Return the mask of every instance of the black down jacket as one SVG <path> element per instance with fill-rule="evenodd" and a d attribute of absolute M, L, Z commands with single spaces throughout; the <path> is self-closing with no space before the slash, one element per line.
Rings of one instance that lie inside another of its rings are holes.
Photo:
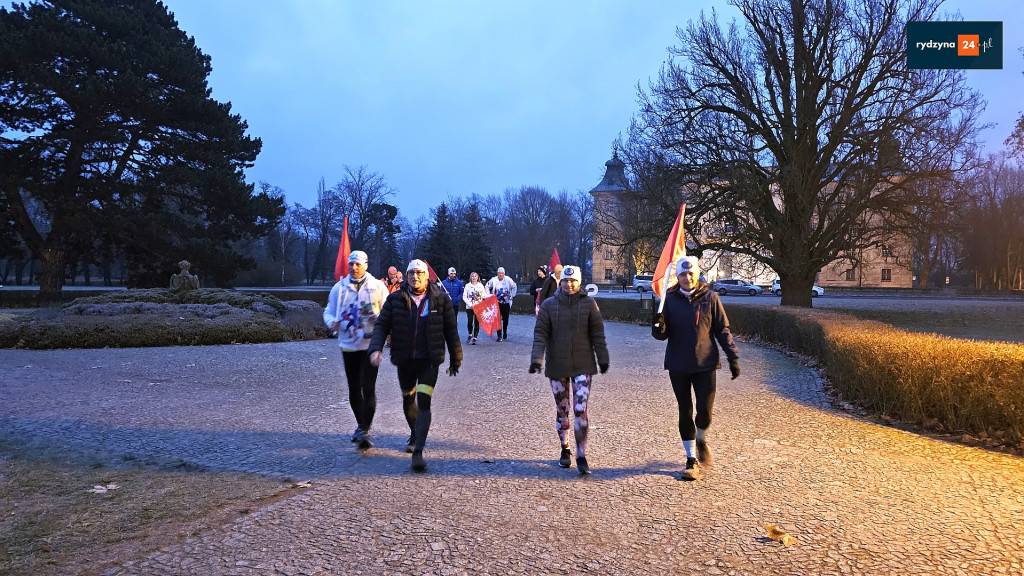
<path fill-rule="evenodd" d="M 387 337 L 391 336 L 391 362 L 397 365 L 412 358 L 414 351 L 413 328 L 416 317 L 415 305 L 408 290 L 407 284 L 403 283 L 401 289 L 390 294 L 385 301 L 377 320 L 368 350 L 371 353 L 382 350 Z M 457 316 L 448 297 L 439 290 L 435 284 L 429 283 L 427 289 L 429 312 L 427 338 L 430 358 L 433 365 L 440 366 L 445 361 L 445 348 L 446 342 L 451 358 L 450 366 L 458 368 L 462 361 L 462 350 L 457 327 Z"/>

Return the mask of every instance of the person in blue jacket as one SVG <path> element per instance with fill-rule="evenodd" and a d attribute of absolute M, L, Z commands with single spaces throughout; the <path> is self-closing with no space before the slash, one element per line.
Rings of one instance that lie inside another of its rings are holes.
<path fill-rule="evenodd" d="M 453 305 L 454 309 L 457 313 L 459 309 L 459 303 L 462 298 L 464 287 L 463 282 L 457 277 L 457 273 L 454 267 L 448 268 L 448 276 L 441 283 L 443 292 L 446 292 Z"/>
<path fill-rule="evenodd" d="M 721 366 L 718 346 L 725 352 L 733 380 L 740 375 L 739 355 L 730 331 L 728 319 L 718 294 L 710 289 L 709 285 L 699 279 L 700 270 L 698 258 L 688 256 L 680 259 L 675 265 L 677 282 L 667 291 L 662 312 L 655 312 L 652 322 L 652 336 L 658 340 L 667 340 L 664 367 L 668 372 L 679 410 L 679 430 L 687 460 L 681 476 L 683 480 L 698 480 L 701 475 L 698 463 L 711 467 L 712 456 L 707 444 L 706 434 L 712 419 L 712 411 L 716 389 L 716 371 Z M 694 418 L 691 390 L 696 399 L 696 417 Z"/>

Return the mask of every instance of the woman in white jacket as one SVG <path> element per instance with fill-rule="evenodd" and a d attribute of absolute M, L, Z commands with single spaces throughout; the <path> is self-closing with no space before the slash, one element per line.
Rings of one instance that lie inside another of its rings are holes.
<path fill-rule="evenodd" d="M 376 407 L 375 389 L 378 369 L 369 362 L 368 349 L 376 321 L 388 292 L 387 287 L 366 271 L 368 257 L 364 251 L 352 251 L 349 257 L 350 274 L 343 277 L 333 286 L 323 316 L 325 324 L 337 333 L 349 390 L 349 400 L 358 426 L 352 436 L 352 442 L 358 442 L 360 451 L 372 447 L 369 434 Z"/>
<path fill-rule="evenodd" d="M 480 281 L 480 275 L 476 272 L 472 272 L 470 276 L 470 280 L 465 286 L 463 292 L 463 300 L 466 304 L 467 328 L 467 343 L 475 345 L 480 328 L 478 319 L 473 309 L 475 305 L 483 300 L 487 295 L 484 285 Z"/>

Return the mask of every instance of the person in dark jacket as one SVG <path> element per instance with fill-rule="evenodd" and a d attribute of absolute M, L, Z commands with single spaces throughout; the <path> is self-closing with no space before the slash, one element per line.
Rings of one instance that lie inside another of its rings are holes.
<path fill-rule="evenodd" d="M 711 423 L 716 386 L 716 370 L 721 366 L 718 345 L 727 357 L 733 380 L 740 375 L 738 351 L 733 341 L 727 316 L 717 293 L 711 290 L 708 284 L 699 280 L 700 269 L 697 258 L 689 256 L 680 259 L 675 266 L 677 283 L 667 290 L 662 313 L 655 312 L 652 322 L 652 334 L 655 339 L 667 341 L 664 364 L 669 376 L 679 409 L 679 431 L 687 459 L 682 478 L 686 480 L 698 480 L 701 474 L 698 463 L 711 467 L 712 456 L 707 444 L 706 433 Z M 694 420 L 691 390 L 696 398 L 696 417 Z"/>
<path fill-rule="evenodd" d="M 538 305 L 548 298 L 554 295 L 560 284 L 560 278 L 563 268 L 562 264 L 556 264 L 550 271 L 550 272 L 537 296 L 537 301 Z"/>
<path fill-rule="evenodd" d="M 447 375 L 456 376 L 462 361 L 462 351 L 457 329 L 457 317 L 449 299 L 435 284 L 429 282 L 427 264 L 420 259 L 409 262 L 403 289 L 390 294 L 385 301 L 377 320 L 368 350 L 372 365 L 379 366 L 382 359 L 382 351 L 386 338 L 391 335 L 391 362 L 396 365 L 399 383 L 403 396 L 403 408 L 411 433 L 406 451 L 412 453 L 412 469 L 416 472 L 426 472 L 426 467 L 423 452 L 431 421 L 431 399 L 437 381 L 439 369 L 444 362 L 446 344 L 450 357 Z"/>
<path fill-rule="evenodd" d="M 579 293 L 581 274 L 577 266 L 565 266 L 562 271 L 559 291 L 541 303 L 536 323 L 529 373 L 538 373 L 546 358 L 545 375 L 550 381 L 556 404 L 556 428 L 561 445 L 559 465 L 564 468 L 570 467 L 571 453 L 568 442 L 569 423 L 574 421 L 574 432 L 577 449 L 576 463 L 580 476 L 591 472 L 586 456 L 587 435 L 589 423 L 587 410 L 593 375 L 599 370 L 602 375 L 609 369 L 609 355 L 606 343 L 603 320 L 597 302 L 585 293 Z"/>
<path fill-rule="evenodd" d="M 457 276 L 457 270 L 453 267 L 448 268 L 448 276 L 440 284 L 441 289 L 449 298 L 455 311 L 458 312 L 464 289 L 464 284 Z"/>
<path fill-rule="evenodd" d="M 539 297 L 539 293 L 545 283 L 547 276 L 546 269 L 543 264 L 536 269 L 537 277 L 532 282 L 530 286 L 529 292 L 531 296 L 535 301 L 535 316 L 539 311 L 539 306 L 540 302 Z"/>

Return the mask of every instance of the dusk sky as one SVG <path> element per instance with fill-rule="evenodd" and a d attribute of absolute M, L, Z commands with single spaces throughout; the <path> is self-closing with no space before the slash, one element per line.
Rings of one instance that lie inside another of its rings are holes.
<path fill-rule="evenodd" d="M 667 48 L 677 44 L 676 29 L 714 7 L 722 18 L 731 19 L 736 11 L 724 1 L 592 1 L 540 2 L 432 1 L 428 2 L 309 0 L 164 0 L 182 27 L 212 59 L 211 85 L 215 99 L 228 102 L 248 122 L 250 133 L 263 139 L 263 151 L 247 176 L 250 182 L 265 180 L 285 190 L 287 202 L 313 206 L 321 176 L 330 188 L 344 176 L 344 166 L 363 166 L 383 176 L 398 193 L 390 199 L 411 222 L 449 197 L 503 192 L 506 188 L 537 184 L 550 192 L 588 190 L 600 181 L 615 138 L 626 133 L 637 108 L 637 84 L 647 85 L 668 57 Z M 998 151 L 1024 107 L 1024 17 L 1018 0 L 948 0 L 942 7 L 969 20 L 1004 21 L 1003 70 L 968 71 L 968 80 L 989 102 L 984 120 L 998 125 L 984 134 L 989 150 Z"/>

